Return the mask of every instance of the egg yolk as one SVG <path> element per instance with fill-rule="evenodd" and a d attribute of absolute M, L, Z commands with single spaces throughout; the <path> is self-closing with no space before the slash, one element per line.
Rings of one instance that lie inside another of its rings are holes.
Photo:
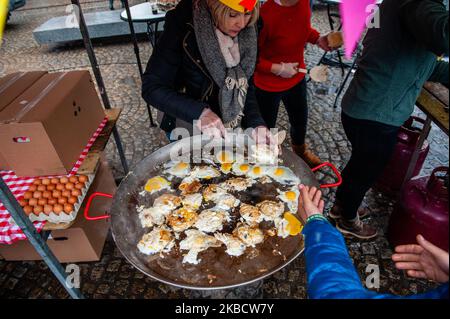
<path fill-rule="evenodd" d="M 180 163 L 178 163 L 175 167 L 176 172 L 177 171 L 181 171 L 187 168 L 188 166 L 188 164 L 183 162 Z"/>
<path fill-rule="evenodd" d="M 227 171 L 229 171 L 231 169 L 232 165 L 231 163 L 225 163 L 221 165 L 222 170 Z"/>
<path fill-rule="evenodd" d="M 261 173 L 261 168 L 260 167 L 256 167 L 253 169 L 253 173 L 257 175 L 260 175 Z"/>
<path fill-rule="evenodd" d="M 240 165 L 239 169 L 244 172 L 248 171 L 249 167 L 249 165 L 247 164 L 244 164 Z"/>
<path fill-rule="evenodd" d="M 275 176 L 280 176 L 284 175 L 284 170 L 281 168 L 277 168 L 274 173 Z"/>
<path fill-rule="evenodd" d="M 161 189 L 165 186 L 170 185 L 170 183 L 166 180 L 163 178 L 159 176 L 155 177 L 154 177 L 148 180 L 144 188 L 147 192 L 151 192 L 160 190 Z"/>
<path fill-rule="evenodd" d="M 295 201 L 296 199 L 296 193 L 292 191 L 288 191 L 285 193 L 285 197 L 290 201 Z"/>
<path fill-rule="evenodd" d="M 289 233 L 291 236 L 295 236 L 299 234 L 302 231 L 303 227 L 303 226 L 299 220 L 292 214 L 288 212 L 287 211 L 284 215 L 284 220 L 285 218 L 288 222 L 287 228 Z"/>

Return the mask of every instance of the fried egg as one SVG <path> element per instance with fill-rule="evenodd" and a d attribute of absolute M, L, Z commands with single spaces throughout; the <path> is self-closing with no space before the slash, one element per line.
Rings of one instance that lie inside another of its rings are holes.
<path fill-rule="evenodd" d="M 289 236 L 295 236 L 297 235 L 302 231 L 303 227 L 300 221 L 292 214 L 288 212 L 286 212 L 283 218 L 276 218 L 274 221 L 275 226 L 277 230 L 277 235 L 280 237 L 285 238 Z"/>
<path fill-rule="evenodd" d="M 226 210 L 230 210 L 240 205 L 240 200 L 233 196 L 233 195 L 226 193 L 228 194 L 223 194 L 216 197 L 214 201 L 216 203 L 216 207 L 220 209 Z"/>
<path fill-rule="evenodd" d="M 240 214 L 244 221 L 251 226 L 257 226 L 264 219 L 262 214 L 258 208 L 252 205 L 247 204 L 243 203 L 240 207 Z"/>
<path fill-rule="evenodd" d="M 196 221 L 198 217 L 197 213 L 191 210 L 184 207 L 174 211 L 170 214 L 167 217 L 167 221 L 168 225 L 170 225 L 175 232 L 181 232 L 193 226 Z"/>
<path fill-rule="evenodd" d="M 184 195 L 196 193 L 200 190 L 202 186 L 200 182 L 197 180 L 190 177 L 187 177 L 183 179 L 178 188 L 181 192 L 182 195 Z"/>
<path fill-rule="evenodd" d="M 248 173 L 249 172 L 251 167 L 248 163 L 242 162 L 235 162 L 232 166 L 232 172 L 236 175 L 241 176 L 245 175 L 246 177 Z"/>
<path fill-rule="evenodd" d="M 281 184 L 285 185 L 287 184 L 291 185 L 294 184 L 298 184 L 300 183 L 300 179 L 296 176 L 292 170 L 287 167 L 281 166 L 275 166 L 268 170 L 268 175 L 273 179 Z"/>
<path fill-rule="evenodd" d="M 220 171 L 224 174 L 229 174 L 231 171 L 233 164 L 231 163 L 222 163 L 220 167 Z"/>
<path fill-rule="evenodd" d="M 164 194 L 155 199 L 154 203 L 153 204 L 154 207 L 160 207 L 164 209 L 164 210 L 171 211 L 175 209 L 181 205 L 181 199 L 180 197 L 173 194 Z"/>
<path fill-rule="evenodd" d="M 258 244 L 263 242 L 264 240 L 264 235 L 262 231 L 257 227 L 253 227 L 243 224 L 238 224 L 238 225 L 233 232 L 233 235 L 239 238 L 242 242 L 248 246 L 253 247 L 254 247 Z"/>
<path fill-rule="evenodd" d="M 290 212 L 295 213 L 297 212 L 298 208 L 299 191 L 296 187 L 292 187 L 292 188 L 286 191 L 282 191 L 278 189 L 276 190 L 279 194 L 277 197 L 281 200 L 287 205 Z"/>
<path fill-rule="evenodd" d="M 217 197 L 223 195 L 227 193 L 226 189 L 221 186 L 217 184 L 210 184 L 205 188 L 203 192 L 203 196 L 206 201 L 215 201 Z"/>
<path fill-rule="evenodd" d="M 275 226 L 277 233 L 278 236 L 282 238 L 287 238 L 289 235 L 289 223 L 286 219 L 282 218 L 276 218 L 274 221 Z"/>
<path fill-rule="evenodd" d="M 142 227 L 146 228 L 147 227 L 151 227 L 154 225 L 162 225 L 165 221 L 166 216 L 170 213 L 170 210 L 165 209 L 164 207 L 156 206 L 155 207 L 145 208 L 139 211 L 139 218 L 141 222 Z"/>
<path fill-rule="evenodd" d="M 147 182 L 144 188 L 145 190 L 151 194 L 152 194 L 161 190 L 165 189 L 169 189 L 171 183 L 169 182 L 164 178 L 160 176 L 155 176 L 157 177 L 150 178 Z"/>
<path fill-rule="evenodd" d="M 248 178 L 236 177 L 238 178 L 231 178 L 220 184 L 220 186 L 228 191 L 236 191 L 238 192 L 246 190 L 248 188 L 253 185 L 254 181 L 252 179 Z"/>
<path fill-rule="evenodd" d="M 196 166 L 191 172 L 189 176 L 192 178 L 197 179 L 209 179 L 213 178 L 218 177 L 221 175 L 219 171 L 215 168 L 211 166 L 205 165 L 203 166 Z"/>
<path fill-rule="evenodd" d="M 256 144 L 258 145 L 253 145 L 250 147 L 251 153 L 250 152 L 251 157 L 256 164 L 261 165 L 274 165 L 278 163 L 278 158 L 279 152 L 278 147 L 272 147 L 272 149 L 269 145 L 263 144 Z"/>
<path fill-rule="evenodd" d="M 232 152 L 228 150 L 222 150 L 218 152 L 216 156 L 216 160 L 221 164 L 228 163 L 232 163 L 235 161 L 233 152 Z"/>
<path fill-rule="evenodd" d="M 247 176 L 253 179 L 258 179 L 263 177 L 266 176 L 268 168 L 269 167 L 264 166 L 256 165 L 251 167 L 247 174 Z"/>
<path fill-rule="evenodd" d="M 145 234 L 139 242 L 137 246 L 140 252 L 144 254 L 149 255 L 162 252 L 169 252 L 175 244 L 175 241 L 171 231 L 165 225 L 160 227 L 156 227 L 149 233 Z"/>
<path fill-rule="evenodd" d="M 203 198 L 202 194 L 200 193 L 193 193 L 195 194 L 190 194 L 183 197 L 182 202 L 183 206 L 187 208 L 195 211 L 199 209 L 202 204 Z"/>
<path fill-rule="evenodd" d="M 255 206 L 262 212 L 263 216 L 263 219 L 267 221 L 273 221 L 277 218 L 278 218 L 283 214 L 284 210 L 284 204 L 280 202 L 276 202 L 268 200 L 259 203 Z"/>
<path fill-rule="evenodd" d="M 246 248 L 246 245 L 238 238 L 230 234 L 224 233 L 217 233 L 213 235 L 215 238 L 224 244 L 225 244 L 227 249 L 225 251 L 228 255 L 233 256 L 239 256 L 243 254 Z"/>
<path fill-rule="evenodd" d="M 164 171 L 164 172 L 177 177 L 184 177 L 190 174 L 190 164 L 185 162 L 177 162 L 171 161 L 165 165 L 166 169 L 167 167 L 168 169 Z"/>
<path fill-rule="evenodd" d="M 219 209 L 215 208 L 216 209 L 210 209 L 202 211 L 199 215 L 197 220 L 194 225 L 194 227 L 203 232 L 208 233 L 212 233 L 223 229 L 223 222 L 231 220 L 229 214 L 224 210 Z"/>
<path fill-rule="evenodd" d="M 221 243 L 214 237 L 206 234 L 198 230 L 190 229 L 185 232 L 186 238 L 180 242 L 180 250 L 190 250 L 184 257 L 182 262 L 185 263 L 197 264 L 201 261 L 197 258 L 199 253 L 211 247 L 220 247 Z"/>

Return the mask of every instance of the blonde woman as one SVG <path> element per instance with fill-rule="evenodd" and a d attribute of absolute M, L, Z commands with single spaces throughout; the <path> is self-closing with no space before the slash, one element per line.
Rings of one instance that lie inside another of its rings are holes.
<path fill-rule="evenodd" d="M 257 57 L 257 34 L 256 25 L 259 15 L 259 2 L 255 0 L 182 0 L 175 9 L 167 13 L 164 32 L 159 40 L 157 48 L 150 58 L 143 80 L 142 95 L 146 101 L 164 113 L 160 123 L 161 128 L 168 132 L 178 126 L 183 126 L 196 120 L 200 120 L 199 128 L 202 132 L 216 136 L 223 136 L 226 128 L 247 127 L 256 128 L 260 127 L 263 132 L 261 140 L 270 140 L 270 135 L 259 112 L 252 79 Z"/>

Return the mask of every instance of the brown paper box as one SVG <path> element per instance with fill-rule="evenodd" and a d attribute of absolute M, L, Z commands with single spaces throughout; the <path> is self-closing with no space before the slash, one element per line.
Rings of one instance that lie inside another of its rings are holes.
<path fill-rule="evenodd" d="M 78 159 L 82 151 L 105 116 L 102 106 L 88 71 L 73 71 L 71 72 L 45 74 L 0 112 L 0 152 L 3 159 L 18 176 L 36 176 L 68 174 Z"/>
<path fill-rule="evenodd" d="M 68 229 L 64 230 L 55 230 L 51 232 L 51 237 L 46 241 L 49 247 L 59 261 L 63 263 L 72 262 L 81 262 L 96 261 L 100 260 L 102 252 L 110 224 L 109 219 L 93 221 L 89 221 L 84 218 L 83 212 L 89 196 L 94 192 L 100 192 L 114 194 L 116 190 L 115 182 L 111 171 L 105 162 L 102 162 L 92 185 L 77 215 L 75 223 Z M 0 245 L 0 254 L 8 261 L 42 260 L 34 248 L 27 240 L 22 240 L 10 245 Z M 100 216 L 110 211 L 112 200 L 104 197 L 100 197 L 93 200 L 90 211 L 90 216 Z"/>

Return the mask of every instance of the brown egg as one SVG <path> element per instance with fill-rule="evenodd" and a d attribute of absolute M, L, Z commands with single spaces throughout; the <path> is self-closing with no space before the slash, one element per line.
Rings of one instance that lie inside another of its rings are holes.
<path fill-rule="evenodd" d="M 28 215 L 32 213 L 33 211 L 33 207 L 26 205 L 28 206 L 26 206 L 23 208 L 24 212 Z"/>
<path fill-rule="evenodd" d="M 38 205 L 34 207 L 33 211 L 35 214 L 39 214 L 43 212 L 43 206 L 40 206 Z"/>
<path fill-rule="evenodd" d="M 65 189 L 65 185 L 63 184 L 57 184 L 56 186 L 56 190 L 61 191 L 63 191 Z"/>
<path fill-rule="evenodd" d="M 28 200 L 23 199 L 19 199 L 21 200 L 18 200 L 20 206 L 23 207 L 27 206 L 28 204 Z"/>
<path fill-rule="evenodd" d="M 68 199 L 66 198 L 68 197 L 61 197 L 63 196 L 59 197 L 57 201 L 59 205 L 60 204 L 62 205 L 66 204 Z"/>
<path fill-rule="evenodd" d="M 74 183 L 72 184 L 76 184 L 78 182 L 78 178 L 76 176 L 72 176 L 70 177 L 69 178 L 69 182 Z"/>
<path fill-rule="evenodd" d="M 33 183 L 35 185 L 39 185 L 43 182 L 39 179 L 36 179 Z"/>
<path fill-rule="evenodd" d="M 55 185 L 59 183 L 59 179 L 57 178 L 51 178 L 50 183 Z"/>
<path fill-rule="evenodd" d="M 61 192 L 59 190 L 55 190 L 54 192 L 53 190 L 52 196 L 53 198 L 58 199 L 60 196 L 61 198 Z"/>
<path fill-rule="evenodd" d="M 61 192 L 62 196 L 66 197 L 70 197 L 71 195 L 71 191 L 66 189 L 67 190 L 64 190 Z"/>
<path fill-rule="evenodd" d="M 42 193 L 42 197 L 48 199 L 52 197 L 52 192 L 49 191 L 45 191 Z"/>
<path fill-rule="evenodd" d="M 30 186 L 29 189 L 30 192 L 35 192 L 37 189 L 38 185 L 34 185 L 34 184 Z"/>
<path fill-rule="evenodd" d="M 53 205 L 45 205 L 44 208 L 44 212 L 47 216 L 48 215 L 53 211 Z"/>
<path fill-rule="evenodd" d="M 72 212 L 74 208 L 72 204 L 65 204 L 64 207 L 64 212 L 68 213 Z"/>
<path fill-rule="evenodd" d="M 38 199 L 34 198 L 30 198 L 32 199 L 29 199 L 28 204 L 30 206 L 36 206 L 38 203 Z"/>
<path fill-rule="evenodd" d="M 51 182 L 52 181 L 48 178 L 44 178 L 43 180 L 42 178 L 42 185 L 49 185 Z"/>
<path fill-rule="evenodd" d="M 40 191 L 35 191 L 33 194 L 33 198 L 39 199 L 40 197 L 41 199 L 42 193 L 41 191 Z"/>
<path fill-rule="evenodd" d="M 43 206 L 45 206 L 47 203 L 47 199 L 43 198 L 39 198 L 41 199 L 38 199 L 38 205 Z"/>
<path fill-rule="evenodd" d="M 71 195 L 75 197 L 79 197 L 81 195 L 81 191 L 78 189 L 73 189 L 71 193 Z"/>
<path fill-rule="evenodd" d="M 49 198 L 47 203 L 49 204 L 47 205 L 53 205 L 57 204 L 57 200 L 53 198 Z"/>
<path fill-rule="evenodd" d="M 60 179 L 60 183 L 65 184 L 69 182 L 68 178 L 66 177 L 61 177 Z"/>
<path fill-rule="evenodd" d="M 44 185 L 38 185 L 37 190 L 38 191 L 42 192 L 47 190 L 47 187 Z"/>
<path fill-rule="evenodd" d="M 87 176 L 85 175 L 79 175 L 78 178 L 79 182 L 84 183 L 88 180 Z"/>
<path fill-rule="evenodd" d="M 75 185 L 75 188 L 79 190 L 83 189 L 85 185 L 83 183 L 79 183 Z"/>
<path fill-rule="evenodd" d="M 77 197 L 72 196 L 68 198 L 68 203 L 71 204 L 75 204 L 77 201 L 78 200 Z"/>
<path fill-rule="evenodd" d="M 53 212 L 56 214 L 58 214 L 62 212 L 64 207 L 63 206 L 59 204 L 55 204 L 53 207 Z"/>
<path fill-rule="evenodd" d="M 33 197 L 33 192 L 29 191 L 28 191 L 24 193 L 24 199 L 29 199 Z"/>
<path fill-rule="evenodd" d="M 73 183 L 69 182 L 65 184 L 65 188 L 68 190 L 72 190 L 73 189 L 75 185 Z"/>
<path fill-rule="evenodd" d="M 50 191 L 51 192 L 56 189 L 56 185 L 54 184 L 51 184 L 47 185 L 47 191 Z"/>

